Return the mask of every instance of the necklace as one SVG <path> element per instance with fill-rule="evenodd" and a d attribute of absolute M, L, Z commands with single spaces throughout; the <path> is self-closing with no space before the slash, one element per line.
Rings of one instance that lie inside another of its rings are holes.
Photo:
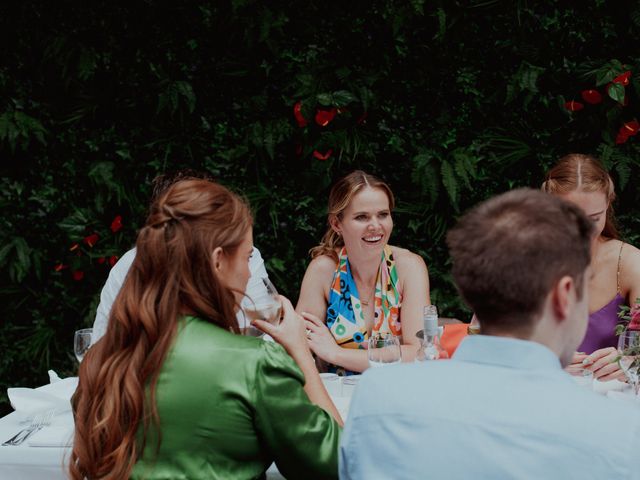
<path fill-rule="evenodd" d="M 374 291 L 373 293 L 373 290 L 371 294 L 367 296 L 367 300 L 365 302 L 361 297 L 360 302 L 361 304 L 365 306 L 368 306 L 371 301 Z"/>

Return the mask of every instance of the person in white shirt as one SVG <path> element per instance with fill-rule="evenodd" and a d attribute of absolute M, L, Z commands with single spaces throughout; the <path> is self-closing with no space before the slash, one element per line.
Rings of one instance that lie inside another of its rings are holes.
<path fill-rule="evenodd" d="M 452 276 L 463 298 L 476 315 L 482 327 L 481 334 L 465 337 L 451 359 L 367 369 L 354 394 L 340 447 L 340 479 L 404 479 L 427 478 L 466 479 L 639 479 L 640 472 L 635 459 L 640 440 L 640 410 L 629 402 L 607 398 L 577 384 L 562 368 L 569 364 L 587 329 L 591 248 L 594 225 L 578 206 L 536 190 L 520 189 L 490 199 L 465 214 L 447 236 L 452 262 Z"/>
<path fill-rule="evenodd" d="M 93 326 L 92 339 L 92 344 L 95 344 L 104 334 L 106 330 L 111 307 L 119 291 L 123 284 L 130 267 L 135 257 L 136 248 L 133 248 L 125 253 L 112 268 L 110 272 L 107 280 L 101 292 L 100 299 Z M 242 307 L 250 306 L 250 298 L 256 298 L 266 289 L 261 279 L 267 279 L 268 275 L 266 271 L 262 257 L 258 249 L 254 247 L 249 263 L 250 275 L 245 296 L 241 304 Z M 238 323 L 241 329 L 248 326 L 248 322 L 244 314 L 242 308 L 237 313 Z"/>
<path fill-rule="evenodd" d="M 128 272 L 134 260 L 136 249 L 134 248 L 125 253 L 112 268 L 101 292 L 100 299 L 93 326 L 92 339 L 92 345 L 96 343 L 106 332 L 111 307 L 126 278 Z M 268 279 L 263 259 L 258 249 L 254 247 L 249 263 L 250 276 L 244 298 L 241 304 L 243 308 L 251 305 L 251 299 L 265 295 L 266 287 L 262 279 Z M 201 179 L 215 181 L 209 173 L 185 169 L 172 173 L 157 176 L 153 181 L 153 190 L 151 200 L 151 204 L 165 192 L 170 186 L 179 181 L 190 179 Z M 249 323 L 241 307 L 237 313 L 238 324 L 241 329 L 247 327 Z M 265 340 L 270 340 L 269 336 L 265 335 Z"/>

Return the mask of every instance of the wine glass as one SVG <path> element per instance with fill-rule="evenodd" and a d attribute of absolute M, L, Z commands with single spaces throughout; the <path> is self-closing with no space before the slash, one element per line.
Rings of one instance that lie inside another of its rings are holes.
<path fill-rule="evenodd" d="M 640 331 L 634 330 L 626 330 L 618 337 L 618 351 L 619 355 L 618 362 L 620 366 L 633 388 L 634 394 L 638 396 L 638 389 L 640 385 Z"/>
<path fill-rule="evenodd" d="M 263 320 L 275 325 L 279 324 L 282 313 L 282 307 L 279 295 L 276 288 L 268 278 L 261 278 L 259 284 L 260 285 L 252 295 L 248 296 L 249 300 L 245 305 L 243 309 L 248 321 L 243 333 L 246 335 L 259 337 L 265 334 L 261 331 L 250 324 L 254 320 Z"/>
<path fill-rule="evenodd" d="M 79 363 L 81 362 L 91 345 L 91 342 L 93 330 L 92 328 L 86 328 L 75 331 L 74 338 L 74 352 L 77 359 Z"/>
<path fill-rule="evenodd" d="M 380 367 L 401 362 L 401 350 L 399 338 L 389 333 L 372 333 L 372 334 L 368 342 L 368 355 L 369 365 L 372 367 Z"/>

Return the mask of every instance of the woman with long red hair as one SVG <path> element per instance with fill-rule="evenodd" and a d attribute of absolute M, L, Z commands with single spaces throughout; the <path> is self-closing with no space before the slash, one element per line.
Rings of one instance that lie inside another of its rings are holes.
<path fill-rule="evenodd" d="M 76 428 L 70 467 L 71 479 L 119 478 L 260 478 L 273 460 L 284 476 L 312 478 L 337 477 L 337 456 L 341 420 L 320 379 L 306 341 L 304 325 L 286 298 L 282 297 L 283 317 L 278 326 L 255 320 L 254 325 L 272 336 L 277 343 L 240 335 L 235 315 L 249 276 L 248 260 L 252 250 L 252 220 L 246 203 L 221 185 L 203 180 L 187 180 L 176 183 L 154 203 L 146 223 L 137 236 L 137 255 L 112 309 L 106 334 L 86 355 L 80 367 L 79 386 L 73 400 Z"/>

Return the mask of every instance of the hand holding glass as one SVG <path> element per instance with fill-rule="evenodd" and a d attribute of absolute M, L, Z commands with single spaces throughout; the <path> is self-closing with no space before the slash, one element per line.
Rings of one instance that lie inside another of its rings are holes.
<path fill-rule="evenodd" d="M 87 328 L 85 329 L 77 330 L 74 335 L 74 352 L 78 362 L 81 362 L 84 356 L 90 347 L 91 345 L 92 334 L 93 328 Z"/>
<path fill-rule="evenodd" d="M 383 334 L 377 333 L 373 333 L 369 339 L 368 346 L 368 353 L 369 365 L 372 367 L 380 367 L 401 362 L 401 350 L 399 338 L 389 333 Z"/>
<path fill-rule="evenodd" d="M 249 324 L 254 320 L 263 320 L 275 325 L 279 324 L 282 313 L 282 308 L 279 295 L 275 287 L 268 278 L 261 278 L 264 288 L 254 296 L 250 298 L 249 304 L 244 308 L 244 312 L 249 322 L 244 331 L 245 335 L 258 336 L 262 336 L 264 333 Z"/>

